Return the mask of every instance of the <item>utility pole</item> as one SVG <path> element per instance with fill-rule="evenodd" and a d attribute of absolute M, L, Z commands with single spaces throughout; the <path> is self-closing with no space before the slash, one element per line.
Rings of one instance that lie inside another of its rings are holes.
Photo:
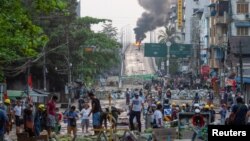
<path fill-rule="evenodd" d="M 46 57 L 45 46 L 43 49 L 44 56 L 43 59 L 43 75 L 44 87 L 44 91 L 47 91 L 46 85 L 47 87 L 46 80 L 46 70 L 47 72 L 46 65 Z"/>
<path fill-rule="evenodd" d="M 239 43 L 239 57 L 240 71 L 240 84 L 241 94 L 243 94 L 243 68 L 242 55 L 242 49 L 241 40 Z"/>

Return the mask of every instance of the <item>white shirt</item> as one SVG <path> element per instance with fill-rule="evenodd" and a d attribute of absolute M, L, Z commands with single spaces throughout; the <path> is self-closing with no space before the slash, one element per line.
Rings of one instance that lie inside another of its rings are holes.
<path fill-rule="evenodd" d="M 141 111 L 142 107 L 143 100 L 141 99 L 143 98 L 138 97 L 138 99 L 134 98 L 132 101 L 132 106 L 133 104 L 132 111 L 138 111 L 136 112 Z"/>
<path fill-rule="evenodd" d="M 157 127 L 162 127 L 163 125 L 163 116 L 161 111 L 157 110 L 154 112 L 154 118 L 156 122 Z M 159 121 L 160 118 L 161 124 Z"/>
<path fill-rule="evenodd" d="M 81 113 L 82 115 L 82 119 L 89 119 L 88 114 L 89 116 L 90 110 L 90 108 L 86 109 L 84 109 L 86 108 L 82 109 Z"/>
<path fill-rule="evenodd" d="M 17 116 L 21 116 L 22 114 L 22 107 L 17 105 L 14 107 L 15 116 L 16 115 Z"/>

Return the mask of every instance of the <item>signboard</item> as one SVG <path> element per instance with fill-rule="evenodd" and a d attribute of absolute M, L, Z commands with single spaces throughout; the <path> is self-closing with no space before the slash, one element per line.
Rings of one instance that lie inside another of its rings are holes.
<path fill-rule="evenodd" d="M 191 57 L 193 53 L 192 50 L 192 45 L 190 44 L 172 44 L 170 48 L 170 57 L 173 58 L 186 58 Z"/>
<path fill-rule="evenodd" d="M 167 48 L 165 44 L 161 43 L 163 44 L 159 43 L 145 43 L 144 56 L 147 57 L 166 57 L 167 52 Z"/>
<path fill-rule="evenodd" d="M 145 57 L 166 57 L 168 50 L 167 52 L 167 48 L 166 44 L 158 43 L 145 43 L 145 47 L 144 54 Z M 173 58 L 186 58 L 191 57 L 193 53 L 192 50 L 192 45 L 190 44 L 175 44 L 177 43 L 170 45 L 170 57 Z"/>
<path fill-rule="evenodd" d="M 178 28 L 180 29 L 183 25 L 183 18 L 182 20 L 183 14 L 183 0 L 178 0 L 177 7 L 178 14 L 177 14 Z"/>

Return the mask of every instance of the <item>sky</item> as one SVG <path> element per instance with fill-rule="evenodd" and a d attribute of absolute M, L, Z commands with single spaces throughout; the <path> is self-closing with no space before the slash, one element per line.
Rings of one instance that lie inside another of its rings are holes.
<path fill-rule="evenodd" d="M 117 27 L 119 31 L 123 26 L 129 25 L 134 28 L 136 24 L 137 19 L 140 17 L 144 10 L 138 3 L 138 0 L 81 0 L 81 16 L 89 16 L 99 18 L 104 18 L 111 19 L 113 22 L 113 26 Z"/>
<path fill-rule="evenodd" d="M 130 25 L 132 34 L 132 40 L 134 37 L 134 31 L 132 31 L 136 26 L 137 19 L 141 17 L 142 14 L 145 10 L 139 5 L 138 0 L 81 0 L 81 17 L 88 16 L 92 17 L 99 18 L 111 19 L 114 27 L 117 27 L 119 33 L 121 29 L 121 28 L 126 27 L 124 26 Z M 97 26 L 93 26 L 93 30 L 97 31 L 101 30 L 101 26 L 99 25 Z"/>

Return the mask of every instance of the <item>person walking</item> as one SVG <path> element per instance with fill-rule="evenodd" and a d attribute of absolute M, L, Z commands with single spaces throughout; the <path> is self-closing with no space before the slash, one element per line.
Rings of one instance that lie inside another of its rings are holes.
<path fill-rule="evenodd" d="M 102 110 L 99 99 L 97 99 L 93 92 L 89 92 L 88 94 L 91 100 L 92 100 L 91 103 L 92 107 L 91 111 L 88 116 L 90 116 L 92 113 L 93 123 L 93 127 L 95 131 L 94 131 L 96 136 L 97 135 L 99 135 L 97 134 L 101 131 L 96 131 L 101 128 L 101 114 Z"/>
<path fill-rule="evenodd" d="M 90 112 L 90 109 L 88 103 L 86 103 L 85 102 L 84 107 L 81 111 L 80 113 L 81 115 L 81 121 L 82 129 L 82 133 L 84 133 L 84 127 L 86 131 L 86 133 L 90 133 L 88 132 L 89 122 L 89 116 L 88 116 Z"/>
<path fill-rule="evenodd" d="M 130 124 L 131 130 L 135 130 L 134 123 L 133 125 L 133 120 L 136 116 L 136 119 L 138 124 L 139 132 L 141 132 L 141 113 L 143 106 L 143 100 L 140 98 L 138 93 L 135 93 L 135 97 L 132 101 L 132 103 L 131 107 L 129 120 Z"/>

